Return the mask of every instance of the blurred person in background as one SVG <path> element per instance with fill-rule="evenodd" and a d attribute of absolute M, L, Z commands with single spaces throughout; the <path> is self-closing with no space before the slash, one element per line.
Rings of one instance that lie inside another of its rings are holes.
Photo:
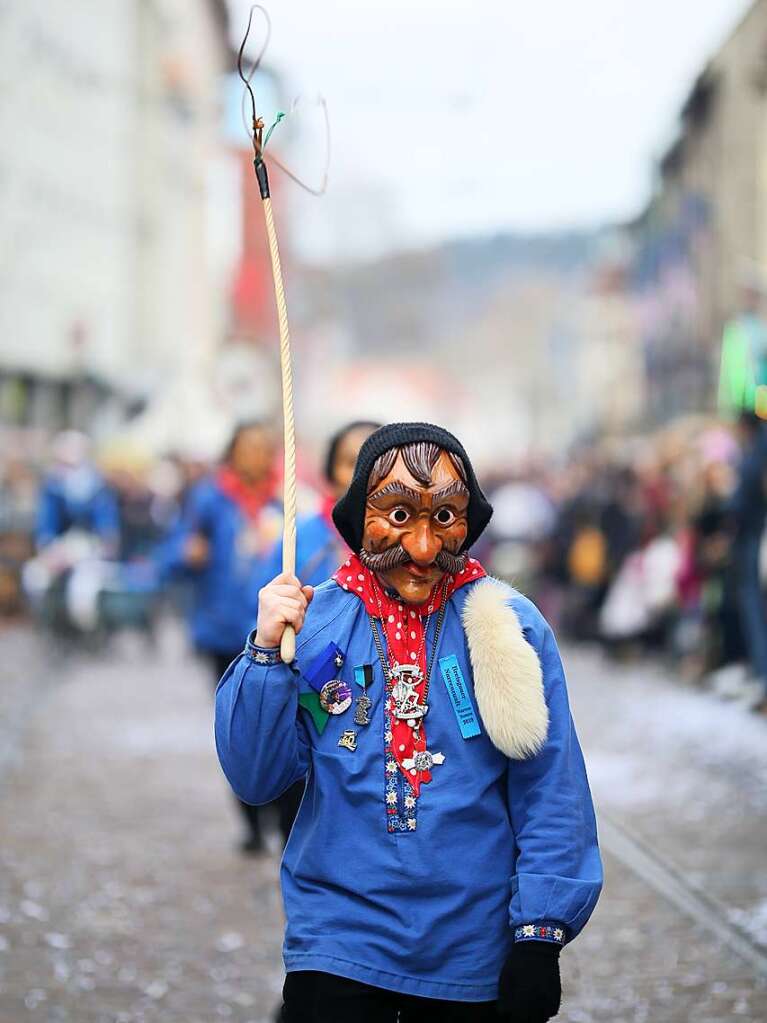
<path fill-rule="evenodd" d="M 171 456 L 166 456 L 153 463 L 148 470 L 146 484 L 151 497 L 150 515 L 154 530 L 164 537 L 169 534 L 175 523 L 179 520 L 188 489 L 183 468 L 178 459 Z"/>
<path fill-rule="evenodd" d="M 635 540 L 604 592 L 599 614 L 599 626 L 601 638 L 611 651 L 623 653 L 636 649 L 645 652 L 659 652 L 670 649 L 679 610 L 679 578 L 682 565 L 682 552 L 672 521 L 672 484 L 670 467 L 657 451 L 645 451 L 636 468 L 636 491 L 631 502 L 636 501 Z"/>
<path fill-rule="evenodd" d="M 192 582 L 192 605 L 189 611 L 188 626 L 195 649 L 210 663 L 211 680 L 214 685 L 239 653 L 250 625 L 247 598 L 252 579 L 259 574 L 259 563 L 270 558 L 282 527 L 282 507 L 278 492 L 279 480 L 275 462 L 276 450 L 274 434 L 267 424 L 258 421 L 241 424 L 236 428 L 218 469 L 195 485 L 188 495 L 178 523 L 162 554 L 166 572 L 185 574 Z M 265 848 L 258 808 L 239 802 L 247 832 L 240 847 L 245 854 L 257 854 Z"/>
<path fill-rule="evenodd" d="M 702 491 L 694 507 L 691 519 L 694 573 L 699 581 L 701 608 L 705 623 L 703 668 L 711 670 L 707 681 L 719 692 L 723 686 L 727 687 L 732 679 L 740 680 L 745 651 L 738 609 L 737 579 L 733 563 L 729 508 L 734 482 L 734 473 L 727 460 L 712 460 L 705 467 L 701 483 Z"/>
<path fill-rule="evenodd" d="M 611 579 L 616 576 L 628 554 L 637 546 L 639 535 L 637 484 L 634 470 L 629 466 L 608 467 L 605 483 L 604 505 L 601 514 L 601 527 L 604 535 L 606 547 L 606 575 Z"/>
<path fill-rule="evenodd" d="M 733 563 L 736 574 L 740 621 L 748 653 L 752 677 L 745 686 L 742 694 L 755 710 L 764 711 L 767 707 L 767 619 L 760 575 L 760 550 L 767 512 L 767 495 L 765 489 L 767 469 L 767 438 L 764 422 L 751 411 L 744 411 L 738 421 L 738 432 L 741 444 L 741 457 L 737 474 L 737 482 L 730 506 L 733 531 Z"/>
<path fill-rule="evenodd" d="M 328 579 L 347 555 L 347 549 L 332 520 L 332 510 L 335 504 L 345 493 L 351 481 L 359 451 L 366 439 L 382 425 L 371 421 L 353 421 L 339 429 L 330 439 L 325 457 L 323 482 L 325 489 L 319 512 L 302 520 L 297 535 L 297 565 L 301 567 L 300 577 L 309 584 L 316 585 Z"/>
<path fill-rule="evenodd" d="M 72 429 L 61 433 L 55 438 L 52 446 L 53 464 L 40 489 L 35 537 L 38 550 L 44 549 L 55 540 L 75 529 L 98 537 L 108 553 L 116 553 L 119 542 L 119 514 L 116 496 L 92 462 L 90 440 L 83 434 Z"/>
<path fill-rule="evenodd" d="M 763 417 L 767 415 L 767 326 L 763 311 L 765 288 L 764 277 L 759 267 L 749 267 L 741 274 L 741 311 L 727 322 L 723 331 L 718 400 L 720 411 L 729 417 L 745 411 L 760 411 Z"/>
<path fill-rule="evenodd" d="M 23 598 L 21 577 L 22 567 L 34 554 L 34 533 L 37 505 L 38 483 L 36 472 L 22 456 L 10 453 L 14 445 L 8 444 L 6 457 L 0 460 L 0 616 L 10 616 L 19 613 L 23 606 Z"/>
<path fill-rule="evenodd" d="M 322 499 L 319 513 L 299 519 L 297 525 L 296 548 L 297 575 L 307 584 L 316 586 L 328 579 L 348 556 L 348 550 L 336 528 L 331 516 L 333 506 L 345 494 L 352 479 L 359 451 L 365 441 L 381 425 L 370 421 L 354 421 L 340 428 L 329 441 L 324 466 L 324 481 L 326 492 Z M 283 846 L 287 841 L 303 795 L 305 783 L 301 778 L 275 800 Z M 275 544 L 270 558 L 259 564 L 251 580 L 249 600 L 253 609 L 253 627 L 256 622 L 259 591 L 272 579 L 282 571 L 282 541 Z"/>
<path fill-rule="evenodd" d="M 555 519 L 554 507 L 544 488 L 534 474 L 531 466 L 511 475 L 490 490 L 490 499 L 494 509 L 494 515 L 487 532 L 489 542 L 484 557 L 493 574 L 511 582 L 532 597 L 536 596 L 540 577 L 543 545 L 551 533 Z"/>
<path fill-rule="evenodd" d="M 153 461 L 148 454 L 129 443 L 116 439 L 101 452 L 100 464 L 117 500 L 119 524 L 118 558 L 120 562 L 148 561 L 165 536 L 171 520 L 166 516 L 158 518 L 155 514 L 156 500 L 154 482 L 163 463 Z"/>
<path fill-rule="evenodd" d="M 109 475 L 117 495 L 120 524 L 120 538 L 119 555 L 121 561 L 131 561 L 148 557 L 162 537 L 162 532 L 152 515 L 153 496 L 147 482 L 147 470 L 145 466 L 125 465 L 114 470 Z"/>
<path fill-rule="evenodd" d="M 583 457 L 572 464 L 569 469 L 566 490 L 559 511 L 555 533 L 555 563 L 565 591 L 561 610 L 562 626 L 568 633 L 581 639 L 592 638 L 596 635 L 596 617 L 603 598 L 607 568 L 607 542 L 601 523 L 600 477 L 599 466 L 589 457 Z"/>
<path fill-rule="evenodd" d="M 35 535 L 37 555 L 25 565 L 23 573 L 24 586 L 33 606 L 49 625 L 62 632 L 94 633 L 99 625 L 99 595 L 109 571 L 109 562 L 118 554 L 120 527 L 116 495 L 92 461 L 90 440 L 83 434 L 70 429 L 57 435 L 52 444 L 53 465 L 43 480 L 39 494 Z"/>

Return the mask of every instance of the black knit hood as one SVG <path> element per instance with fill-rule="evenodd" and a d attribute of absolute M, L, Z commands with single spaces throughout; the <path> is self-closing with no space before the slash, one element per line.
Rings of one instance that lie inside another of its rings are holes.
<path fill-rule="evenodd" d="M 477 540 L 487 525 L 492 515 L 492 508 L 482 491 L 477 480 L 470 460 L 464 448 L 452 434 L 440 427 L 426 423 L 393 423 L 380 428 L 365 441 L 359 452 L 352 481 L 347 492 L 335 505 L 332 513 L 334 522 L 343 539 L 355 553 L 359 553 L 361 547 L 369 476 L 375 461 L 383 454 L 393 448 L 420 442 L 430 442 L 460 457 L 466 469 L 466 481 L 469 491 L 468 520 L 468 534 L 462 550 L 468 550 Z"/>

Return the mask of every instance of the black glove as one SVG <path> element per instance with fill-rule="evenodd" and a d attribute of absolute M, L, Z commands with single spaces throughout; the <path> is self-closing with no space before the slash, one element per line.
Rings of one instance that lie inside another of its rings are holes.
<path fill-rule="evenodd" d="M 515 942 L 501 972 L 497 1005 L 499 1015 L 510 1023 L 545 1023 L 558 1014 L 561 998 L 561 985 L 559 967 L 560 945 L 551 942 L 532 940 Z"/>

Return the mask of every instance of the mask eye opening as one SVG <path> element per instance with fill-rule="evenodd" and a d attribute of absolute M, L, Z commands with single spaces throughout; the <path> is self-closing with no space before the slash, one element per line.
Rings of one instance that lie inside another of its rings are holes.
<path fill-rule="evenodd" d="M 405 525 L 410 516 L 406 509 L 402 507 L 396 507 L 390 512 L 389 517 L 390 520 L 394 525 L 399 526 Z"/>

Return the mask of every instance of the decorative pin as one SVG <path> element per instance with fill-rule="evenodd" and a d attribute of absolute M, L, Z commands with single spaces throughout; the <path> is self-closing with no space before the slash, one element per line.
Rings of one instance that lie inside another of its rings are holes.
<path fill-rule="evenodd" d="M 340 651 L 336 653 L 334 660 L 335 665 L 337 668 L 341 668 L 343 666 L 344 660 L 343 656 Z"/>
<path fill-rule="evenodd" d="M 402 761 L 403 766 L 406 770 L 413 771 L 430 771 L 434 765 L 442 765 L 446 759 L 443 753 L 432 753 L 427 750 L 415 752 L 413 757 Z"/>
<path fill-rule="evenodd" d="M 330 714 L 337 715 L 345 712 L 352 703 L 352 693 L 350 688 L 343 680 L 333 679 L 324 684 L 319 695 L 321 707 Z"/>
<path fill-rule="evenodd" d="M 370 721 L 368 713 L 372 706 L 372 700 L 364 694 L 357 698 L 354 719 L 355 724 L 361 726 L 369 725 Z"/>
<path fill-rule="evenodd" d="M 353 730 L 345 730 L 339 740 L 337 745 L 352 751 L 356 751 L 356 732 Z"/>

